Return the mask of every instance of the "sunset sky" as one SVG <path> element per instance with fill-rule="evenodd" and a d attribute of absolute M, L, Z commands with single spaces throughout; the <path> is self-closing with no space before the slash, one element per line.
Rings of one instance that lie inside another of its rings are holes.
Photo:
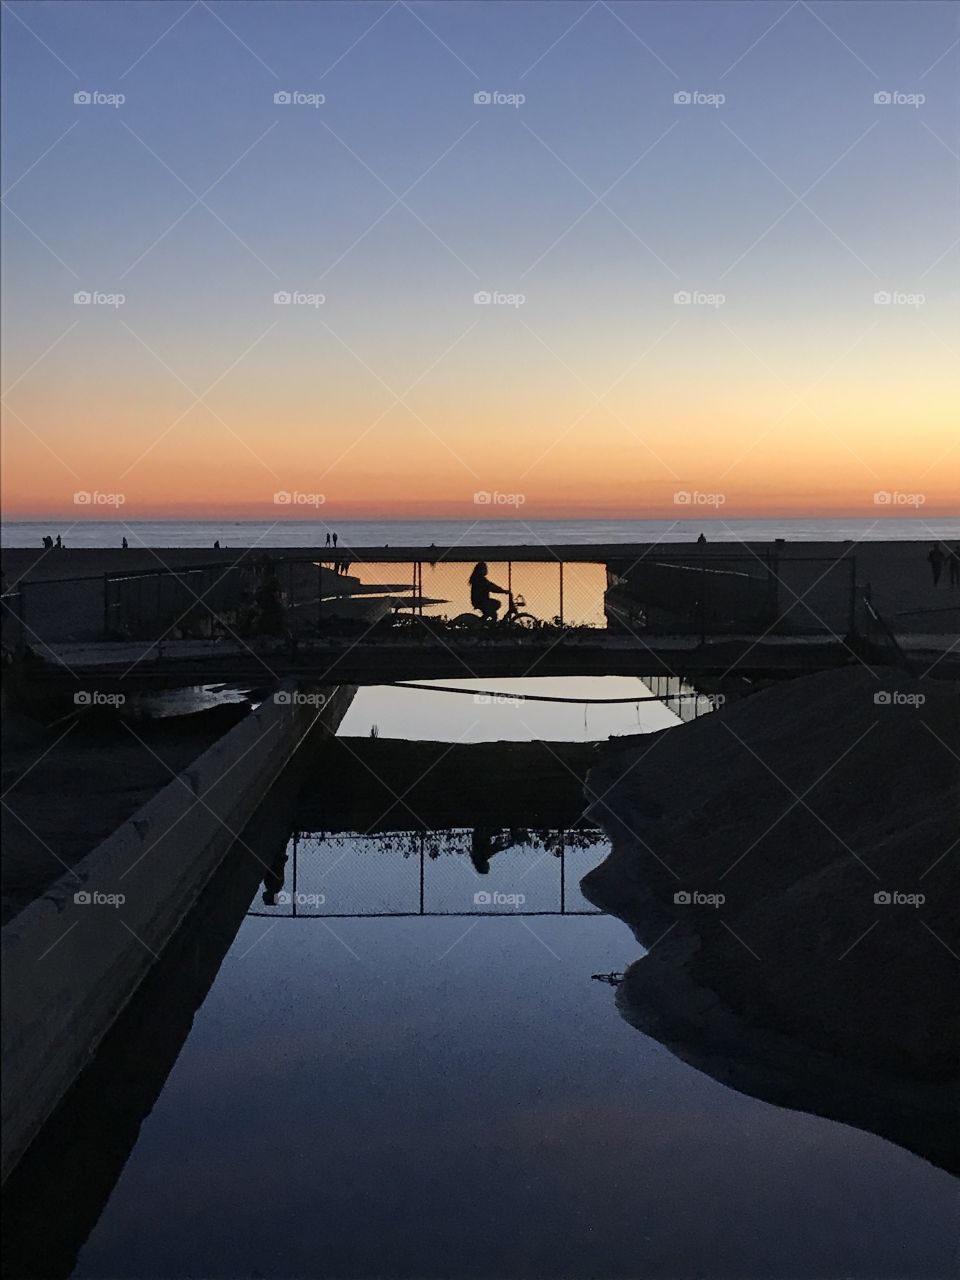
<path fill-rule="evenodd" d="M 722 495 L 724 515 L 915 514 L 876 506 L 877 491 L 922 496 L 925 515 L 960 512 L 958 13 L 955 3 L 492 2 L 368 3 L 11 3 L 4 7 L 5 383 L 3 494 L 7 520 L 76 512 L 75 491 L 124 495 L 124 516 L 309 516 L 309 506 L 275 504 L 276 492 L 323 496 L 326 516 L 476 516 L 476 492 L 522 495 L 525 516 L 677 515 L 676 493 Z M 324 103 L 274 101 L 275 95 L 325 95 Z M 125 101 L 74 102 L 75 94 L 124 95 Z"/>

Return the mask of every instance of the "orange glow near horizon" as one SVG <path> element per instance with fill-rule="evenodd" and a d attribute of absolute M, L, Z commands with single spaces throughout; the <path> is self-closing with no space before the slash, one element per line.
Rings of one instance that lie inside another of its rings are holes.
<path fill-rule="evenodd" d="M 323 426 L 293 414 L 281 424 L 265 410 L 237 403 L 183 411 L 182 402 L 152 398 L 145 408 L 131 394 L 108 408 L 68 414 L 52 395 L 6 414 L 3 501 L 6 520 L 53 517 L 111 518 L 117 507 L 77 508 L 75 491 L 121 494 L 123 518 L 329 519 L 364 518 L 680 518 L 857 515 L 868 517 L 957 514 L 960 472 L 955 453 L 956 427 L 946 403 L 911 404 L 911 419 L 924 421 L 923 429 L 902 429 L 901 407 L 893 400 L 855 412 L 853 395 L 787 412 L 786 396 L 751 402 L 743 395 L 704 406 L 688 395 L 637 413 L 624 394 L 593 406 L 585 393 L 563 401 L 551 394 L 536 412 L 525 397 L 522 422 L 502 404 L 488 429 L 477 407 L 453 415 L 447 406 L 427 402 L 370 413 L 370 405 Z M 876 504 L 877 492 L 922 495 L 920 505 Z M 322 500 L 296 496 L 286 505 L 273 501 L 276 494 L 322 495 Z M 519 501 L 502 497 L 476 503 L 474 494 L 519 495 Z M 720 496 L 694 498 L 686 510 L 675 494 Z"/>

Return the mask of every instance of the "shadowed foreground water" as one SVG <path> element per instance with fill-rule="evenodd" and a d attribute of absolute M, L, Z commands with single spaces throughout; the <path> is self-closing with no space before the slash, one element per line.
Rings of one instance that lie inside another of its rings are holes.
<path fill-rule="evenodd" d="M 498 1276 L 947 1277 L 955 1240 L 956 1184 L 950 1177 L 878 1138 L 835 1123 L 766 1105 L 721 1086 L 682 1063 L 619 1019 L 610 987 L 589 980 L 593 972 L 621 970 L 638 952 L 625 926 L 600 916 L 532 919 L 246 920 L 100 1221 L 82 1251 L 77 1277 Z"/>

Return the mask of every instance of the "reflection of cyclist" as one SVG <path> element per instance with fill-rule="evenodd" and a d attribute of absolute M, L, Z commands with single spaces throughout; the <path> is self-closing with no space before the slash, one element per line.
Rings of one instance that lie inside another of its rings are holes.
<path fill-rule="evenodd" d="M 262 900 L 265 906 L 277 906 L 277 896 L 284 887 L 285 875 L 285 866 L 288 860 L 285 848 L 272 865 L 268 867 L 263 879 L 264 890 L 262 894 Z"/>
<path fill-rule="evenodd" d="M 488 874 L 490 869 L 489 862 L 491 857 L 498 852 L 509 848 L 518 842 L 521 834 L 512 829 L 508 830 L 483 826 L 475 826 L 471 834 L 471 846 L 470 859 L 476 871 L 482 875 Z"/>
<path fill-rule="evenodd" d="M 478 562 L 469 576 L 471 605 L 481 612 L 485 620 L 495 621 L 500 607 L 499 602 L 492 599 L 492 594 L 510 595 L 509 591 L 492 583 L 487 576 L 488 567 L 485 562 Z"/>

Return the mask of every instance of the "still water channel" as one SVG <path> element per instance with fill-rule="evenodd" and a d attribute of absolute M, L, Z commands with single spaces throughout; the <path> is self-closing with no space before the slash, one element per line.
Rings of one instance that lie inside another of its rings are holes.
<path fill-rule="evenodd" d="M 597 830 L 507 832 L 480 870 L 470 828 L 422 834 L 303 831 L 291 812 L 292 836 L 273 876 L 260 885 L 75 1265 L 77 1278 L 147 1278 L 442 1277 L 753 1278 L 946 1277 L 952 1273 L 957 1226 L 956 1180 L 871 1133 L 743 1096 L 688 1066 L 619 1017 L 612 988 L 592 975 L 620 972 L 643 953 L 625 924 L 599 913 L 579 894 L 578 879 L 601 860 L 608 845 Z M 679 723 L 660 703 L 609 707 L 521 703 L 423 691 L 362 689 L 340 729 L 343 735 L 470 741 L 533 738 L 591 740 Z M 609 697 L 637 692 L 638 681 L 499 681 L 495 691 L 505 697 L 520 690 Z M 309 779 L 312 797 L 324 789 L 323 775 Z"/>

